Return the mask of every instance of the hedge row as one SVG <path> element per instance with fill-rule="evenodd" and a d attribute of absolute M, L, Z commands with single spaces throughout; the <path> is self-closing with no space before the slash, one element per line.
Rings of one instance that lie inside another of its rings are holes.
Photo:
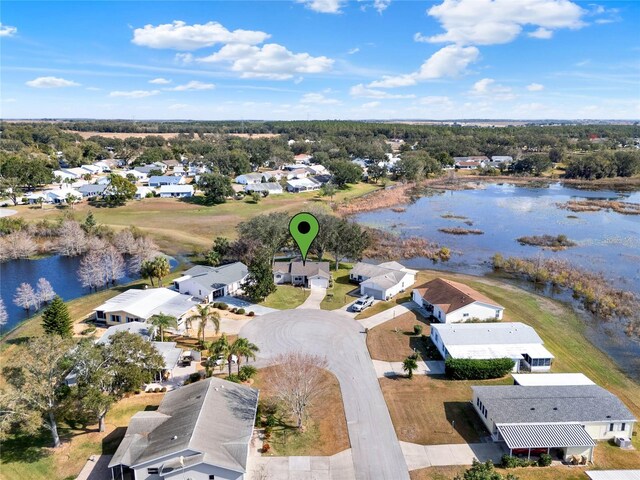
<path fill-rule="evenodd" d="M 445 372 L 448 377 L 457 380 L 478 380 L 500 378 L 511 372 L 514 366 L 514 361 L 508 358 L 490 359 L 454 359 L 450 358 L 445 361 Z"/>

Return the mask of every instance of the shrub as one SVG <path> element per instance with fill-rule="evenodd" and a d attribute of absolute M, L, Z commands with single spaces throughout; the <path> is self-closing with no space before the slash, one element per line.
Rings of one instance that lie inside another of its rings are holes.
<path fill-rule="evenodd" d="M 542 467 L 546 467 L 551 465 L 552 461 L 552 459 L 551 455 L 544 453 L 542 454 L 541 454 L 538 460 L 538 466 Z"/>
<path fill-rule="evenodd" d="M 277 425 L 277 420 L 275 414 L 271 413 L 267 415 L 266 420 L 266 425 L 271 428 Z"/>
<path fill-rule="evenodd" d="M 212 304 L 213 308 L 217 308 L 215 309 L 219 308 L 220 304 L 220 302 L 215 302 Z"/>
<path fill-rule="evenodd" d="M 160 392 L 165 393 L 167 391 L 167 387 L 162 387 L 160 390 Z"/>
<path fill-rule="evenodd" d="M 190 383 L 193 383 L 198 381 L 202 378 L 200 373 L 198 372 L 193 372 L 195 373 L 190 374 L 187 380 L 189 384 Z"/>
<path fill-rule="evenodd" d="M 445 372 L 448 377 L 457 380 L 480 380 L 485 379 L 500 378 L 511 372 L 514 366 L 514 361 L 508 358 L 488 359 L 456 359 L 448 358 L 445 363 Z"/>
<path fill-rule="evenodd" d="M 246 314 L 250 317 L 252 317 L 256 314 L 252 311 L 250 311 Z"/>
<path fill-rule="evenodd" d="M 241 380 L 238 375 L 234 374 L 232 374 L 228 376 L 227 375 L 226 380 L 235 383 L 241 383 Z"/>
<path fill-rule="evenodd" d="M 228 305 L 226 303 L 222 302 L 220 302 L 217 308 L 219 308 L 221 310 L 226 310 L 228 309 Z"/>
<path fill-rule="evenodd" d="M 267 453 L 270 449 L 270 445 L 268 443 L 264 443 L 262 448 L 262 452 L 265 453 Z"/>
<path fill-rule="evenodd" d="M 81 331 L 81 335 L 88 335 L 95 332 L 96 331 L 96 327 L 95 326 L 91 326 Z"/>
<path fill-rule="evenodd" d="M 242 382 L 246 381 L 253 377 L 257 374 L 257 369 L 254 367 L 250 365 L 245 365 L 240 368 L 240 373 L 239 371 L 238 377 Z"/>
<path fill-rule="evenodd" d="M 139 394 L 141 393 L 140 389 L 136 389 L 135 391 L 134 389 L 134 394 L 138 395 Z"/>
<path fill-rule="evenodd" d="M 160 393 L 161 389 L 160 387 L 155 387 L 153 390 L 154 393 Z"/>
<path fill-rule="evenodd" d="M 415 336 L 416 335 L 422 335 L 423 330 L 423 326 L 419 324 L 415 324 L 413 328 Z"/>
<path fill-rule="evenodd" d="M 504 454 L 501 459 L 501 466 L 504 468 L 511 468 L 528 467 L 536 465 L 536 462 L 529 460 L 525 459 L 521 459 L 517 457 L 506 454 Z M 551 461 L 551 457 L 549 455 L 549 462 Z"/>
<path fill-rule="evenodd" d="M 231 314 L 232 313 L 237 313 L 237 308 L 233 307 L 230 309 Z"/>
<path fill-rule="evenodd" d="M 236 313 L 242 315 L 246 314 L 245 313 L 245 309 L 244 308 L 241 308 L 237 309 Z"/>

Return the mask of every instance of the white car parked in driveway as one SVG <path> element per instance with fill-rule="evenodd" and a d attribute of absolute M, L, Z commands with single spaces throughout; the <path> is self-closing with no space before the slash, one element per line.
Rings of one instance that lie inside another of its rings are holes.
<path fill-rule="evenodd" d="M 373 304 L 374 300 L 373 296 L 365 295 L 361 297 L 352 305 L 352 310 L 356 312 L 360 312 L 369 307 Z"/>

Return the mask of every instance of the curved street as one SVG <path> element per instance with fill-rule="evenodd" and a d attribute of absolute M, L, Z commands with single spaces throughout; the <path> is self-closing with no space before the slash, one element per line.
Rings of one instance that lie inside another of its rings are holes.
<path fill-rule="evenodd" d="M 271 313 L 257 318 L 242 328 L 240 335 L 247 338 L 260 347 L 259 365 L 266 365 L 273 356 L 293 350 L 300 350 L 327 358 L 329 368 L 339 380 L 343 399 L 355 470 L 357 479 L 385 480 L 409 480 L 408 468 L 399 443 L 367 349 L 364 328 L 356 321 L 340 313 L 315 309 L 297 309 Z"/>

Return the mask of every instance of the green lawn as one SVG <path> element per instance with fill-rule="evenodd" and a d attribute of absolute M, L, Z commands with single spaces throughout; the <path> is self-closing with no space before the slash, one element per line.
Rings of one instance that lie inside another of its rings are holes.
<path fill-rule="evenodd" d="M 266 298 L 260 305 L 268 307 L 282 310 L 295 308 L 303 303 L 309 295 L 309 291 L 300 287 L 295 287 L 291 285 L 278 285 L 277 290 Z"/>
<path fill-rule="evenodd" d="M 347 294 L 358 287 L 356 285 L 349 282 L 349 272 L 352 268 L 352 264 L 340 264 L 340 268 L 336 271 L 332 270 L 331 272 L 333 279 L 333 286 L 327 290 L 327 294 L 321 303 L 321 309 L 326 310 L 336 310 L 356 299 Z"/>

